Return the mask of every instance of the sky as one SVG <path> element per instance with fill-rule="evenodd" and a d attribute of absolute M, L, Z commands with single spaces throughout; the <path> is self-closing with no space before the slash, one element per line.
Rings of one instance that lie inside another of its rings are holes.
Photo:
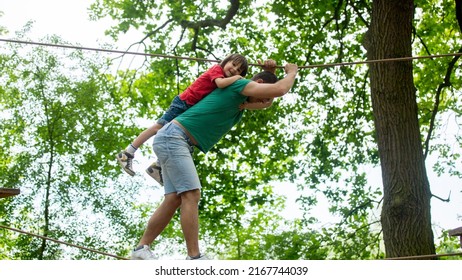
<path fill-rule="evenodd" d="M 0 11 L 4 12 L 0 19 L 0 25 L 9 30 L 9 34 L 1 36 L 5 38 L 13 38 L 15 31 L 19 30 L 30 20 L 35 21 L 31 33 L 27 36 L 33 41 L 42 38 L 46 35 L 55 34 L 60 36 L 65 40 L 87 47 L 98 47 L 104 43 L 111 43 L 111 39 L 104 35 L 104 31 L 111 26 L 111 21 L 107 20 L 95 22 L 89 21 L 87 9 L 94 0 L 0 0 Z M 427 168 L 432 192 L 439 197 L 446 198 L 451 192 L 451 203 L 445 203 L 433 198 L 432 203 L 432 218 L 437 230 L 441 228 L 450 229 L 460 227 L 462 222 L 458 215 L 462 215 L 462 197 L 461 190 L 462 180 L 443 178 L 438 178 L 431 170 Z M 275 190 L 288 196 L 288 207 L 283 214 L 288 217 L 299 217 L 301 212 L 295 206 L 294 200 L 298 197 L 295 185 L 286 184 L 277 186 Z M 124 50 L 137 39 L 139 34 L 129 34 L 117 45 L 117 49 Z M 381 184 L 381 176 L 379 168 L 368 170 L 369 178 L 373 184 Z M 321 217 L 327 215 L 327 206 L 316 212 Z M 431 163 L 427 163 L 427 167 L 429 167 Z M 144 168 L 140 166 L 134 168 Z"/>
<path fill-rule="evenodd" d="M 109 27 L 110 21 L 102 21 L 94 22 L 90 21 L 87 10 L 94 0 L 13 0 L 0 0 L 0 10 L 4 13 L 0 20 L 0 25 L 5 26 L 10 31 L 9 35 L 14 37 L 14 31 L 20 30 L 30 19 L 34 21 L 34 27 L 30 36 L 32 40 L 38 39 L 50 34 L 60 35 L 66 40 L 77 42 L 82 45 L 93 47 L 98 46 L 100 42 L 108 42 L 110 40 L 104 36 L 104 30 Z"/>

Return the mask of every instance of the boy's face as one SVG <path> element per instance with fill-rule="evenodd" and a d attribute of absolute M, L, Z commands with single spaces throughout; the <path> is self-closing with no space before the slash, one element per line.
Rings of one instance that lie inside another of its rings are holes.
<path fill-rule="evenodd" d="M 226 63 L 223 69 L 225 74 L 225 77 L 229 77 L 237 75 L 239 75 L 242 73 L 242 69 L 241 68 L 242 64 L 234 62 L 235 61 L 230 61 Z"/>

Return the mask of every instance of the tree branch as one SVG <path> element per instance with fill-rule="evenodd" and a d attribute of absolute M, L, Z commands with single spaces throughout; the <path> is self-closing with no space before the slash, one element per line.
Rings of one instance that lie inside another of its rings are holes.
<path fill-rule="evenodd" d="M 231 6 L 230 6 L 226 15 L 223 19 L 209 19 L 195 22 L 191 21 L 184 20 L 180 23 L 183 28 L 189 28 L 194 30 L 193 42 L 192 46 L 192 50 L 195 50 L 197 47 L 197 41 L 201 28 L 215 26 L 225 29 L 227 24 L 232 20 L 239 10 L 240 4 L 239 0 L 230 0 Z"/>
<path fill-rule="evenodd" d="M 441 198 L 433 194 L 432 193 L 432 197 L 434 197 L 444 202 L 450 202 L 450 197 L 451 193 L 450 191 L 447 199 L 445 199 Z"/>
<path fill-rule="evenodd" d="M 353 1 L 352 3 L 349 3 L 352 8 L 356 14 L 361 20 L 366 27 L 369 28 L 370 25 L 368 21 L 367 22 L 363 16 L 363 13 L 360 11 L 356 5 L 356 4 L 358 4 Z M 368 5 L 363 2 L 365 1 L 361 1 L 364 6 L 365 4 L 366 8 Z M 371 13 L 371 12 L 369 9 L 368 12 L 369 16 Z"/>
<path fill-rule="evenodd" d="M 168 24 L 174 21 L 173 19 L 170 19 L 168 20 L 163 24 L 154 30 L 146 34 L 146 36 L 142 39 L 141 39 L 139 43 L 141 43 L 148 38 L 159 31 L 161 29 L 162 29 Z"/>
<path fill-rule="evenodd" d="M 435 102 L 431 118 L 429 130 L 425 141 L 424 147 L 424 159 L 426 159 L 429 152 L 429 144 L 431 136 L 435 126 L 435 120 L 439 109 L 440 99 L 443 89 L 451 86 L 450 78 L 456 64 L 460 57 L 461 56 L 455 56 L 451 61 L 448 66 L 445 77 L 443 81 L 438 87 L 435 97 Z M 462 52 L 462 47 L 461 47 L 458 52 Z"/>
<path fill-rule="evenodd" d="M 225 29 L 226 26 L 233 18 L 236 15 L 240 5 L 240 2 L 237 0 L 230 0 L 231 5 L 228 11 L 226 16 L 222 19 L 210 19 L 194 22 L 185 20 L 181 21 L 181 26 L 185 28 L 190 28 L 199 30 L 204 27 L 216 26 Z"/>

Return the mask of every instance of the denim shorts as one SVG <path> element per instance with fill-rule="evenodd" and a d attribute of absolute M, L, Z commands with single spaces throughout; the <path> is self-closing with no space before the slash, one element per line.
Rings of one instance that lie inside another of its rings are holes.
<path fill-rule="evenodd" d="M 175 193 L 179 194 L 183 192 L 189 191 L 202 188 L 200 182 L 195 165 L 193 161 L 192 155 L 194 148 L 189 138 L 182 128 L 173 122 L 170 122 L 161 129 L 158 132 L 154 138 L 153 145 L 153 149 L 160 163 L 162 170 L 162 178 L 163 178 L 165 194 Z"/>
<path fill-rule="evenodd" d="M 180 115 L 192 106 L 188 104 L 184 101 L 180 99 L 179 95 L 177 95 L 172 101 L 172 102 L 167 110 L 160 119 L 157 120 L 157 123 L 164 125 L 170 122 L 175 118 Z"/>

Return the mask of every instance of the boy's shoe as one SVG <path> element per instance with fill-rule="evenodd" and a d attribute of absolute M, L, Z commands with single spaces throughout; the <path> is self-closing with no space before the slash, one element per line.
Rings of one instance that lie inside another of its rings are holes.
<path fill-rule="evenodd" d="M 117 160 L 120 165 L 126 173 L 127 173 L 131 176 L 134 176 L 135 174 L 134 170 L 132 168 L 132 162 L 135 156 L 123 150 L 117 154 Z"/>
<path fill-rule="evenodd" d="M 198 257 L 193 257 L 195 258 L 188 256 L 187 256 L 186 260 L 210 260 L 206 255 L 201 253 Z"/>
<path fill-rule="evenodd" d="M 156 163 L 158 162 L 155 162 L 151 164 L 146 170 L 147 173 L 162 186 L 163 186 L 162 172 L 161 167 Z"/>
<path fill-rule="evenodd" d="M 131 260 L 155 260 L 157 259 L 150 249 L 148 245 L 143 245 L 143 248 L 136 250 L 136 249 L 132 251 L 131 258 Z"/>

